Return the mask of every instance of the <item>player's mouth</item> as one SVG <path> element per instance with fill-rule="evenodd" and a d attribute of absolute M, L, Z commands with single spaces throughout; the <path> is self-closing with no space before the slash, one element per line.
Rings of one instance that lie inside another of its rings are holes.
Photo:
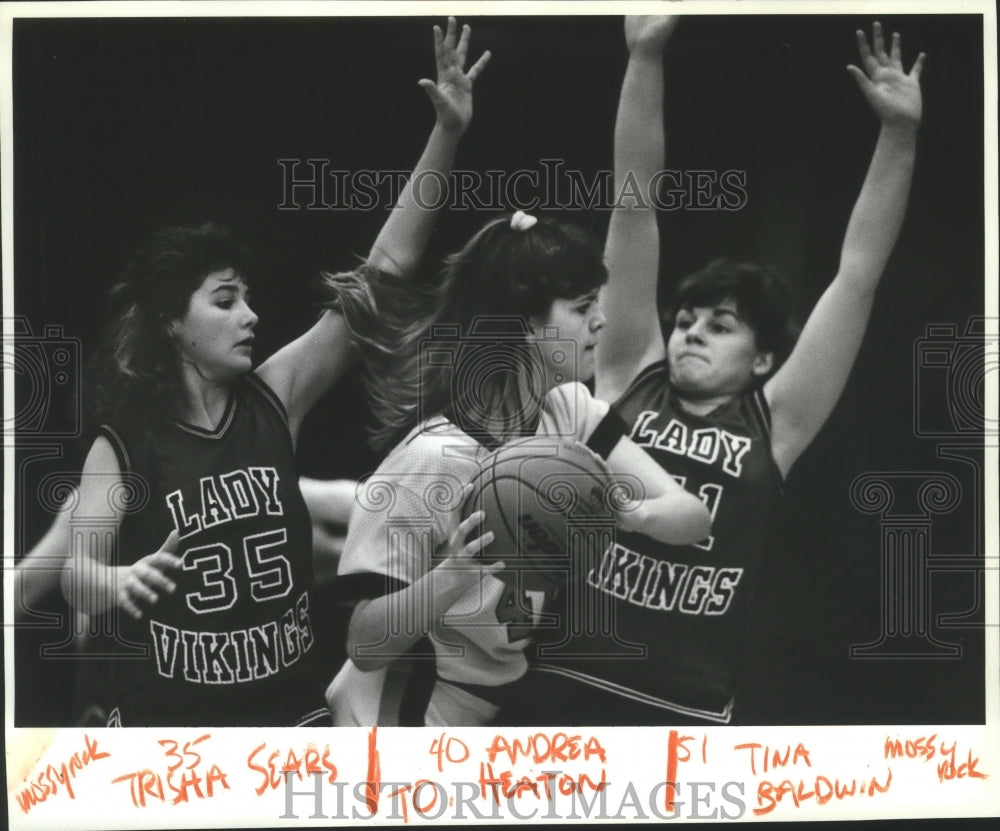
<path fill-rule="evenodd" d="M 238 348 L 244 347 L 248 349 L 252 349 L 255 341 L 255 336 L 250 336 L 242 340 L 237 343 L 236 346 Z"/>

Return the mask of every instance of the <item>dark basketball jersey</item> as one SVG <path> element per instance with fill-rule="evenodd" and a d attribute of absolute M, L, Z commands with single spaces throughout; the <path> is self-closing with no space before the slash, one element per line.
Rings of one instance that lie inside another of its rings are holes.
<path fill-rule="evenodd" d="M 118 633 L 131 644 L 119 643 L 112 673 L 115 693 L 111 721 L 126 726 L 150 725 L 279 726 L 297 724 L 324 707 L 321 654 L 310 622 L 312 575 L 310 519 L 298 486 L 292 443 L 283 407 L 268 387 L 253 374 L 234 386 L 225 415 L 214 432 L 177 422 L 157 436 L 124 435 L 112 425 L 100 428 L 114 446 L 122 472 L 143 476 L 149 488 L 148 501 L 126 513 L 118 533 L 117 563 L 129 564 L 159 549 L 172 529 L 178 530 L 183 570 L 173 575 L 178 586 L 174 594 L 163 594 L 138 623 L 120 611 Z M 135 644 L 145 648 L 146 658 L 135 658 Z"/>
<path fill-rule="evenodd" d="M 625 422 L 627 434 L 689 491 L 702 497 L 713 517 L 711 537 L 693 546 L 670 546 L 637 534 L 618 533 L 616 545 L 581 565 L 567 593 L 560 626 L 539 648 L 536 684 L 543 690 L 545 677 L 554 683 L 557 676 L 585 683 L 645 707 L 637 708 L 648 714 L 662 707 L 664 724 L 676 713 L 693 718 L 724 722 L 729 720 L 738 650 L 746 620 L 749 589 L 762 554 L 768 520 L 781 490 L 781 476 L 772 459 L 767 406 L 760 390 L 745 393 L 703 417 L 687 413 L 680 406 L 671 387 L 666 360 L 644 369 L 614 406 Z M 602 715 L 596 708 L 589 723 L 599 723 Z"/>

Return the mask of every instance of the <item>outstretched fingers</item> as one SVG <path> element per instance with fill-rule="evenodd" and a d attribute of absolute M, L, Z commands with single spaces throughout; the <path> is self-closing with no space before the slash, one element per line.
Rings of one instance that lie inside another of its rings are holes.
<path fill-rule="evenodd" d="M 457 46 L 455 50 L 455 57 L 457 66 L 461 69 L 464 69 L 466 62 L 471 30 L 469 24 L 464 24 L 462 28 L 461 35 Z"/>
<path fill-rule="evenodd" d="M 916 80 L 919 80 L 924 65 L 926 60 L 926 54 L 922 51 L 916 59 L 913 66 L 910 71 L 909 75 Z"/>
<path fill-rule="evenodd" d="M 489 62 L 491 56 L 491 52 L 487 50 L 480 57 L 472 67 L 468 71 L 466 74 L 470 82 L 474 82 Z"/>
<path fill-rule="evenodd" d="M 859 28 L 856 32 L 856 36 L 860 58 L 864 69 L 870 76 L 877 67 L 878 63 L 872 54 L 865 32 Z"/>
<path fill-rule="evenodd" d="M 889 57 L 886 53 L 882 29 L 880 22 L 876 21 L 872 25 L 873 33 L 873 48 L 874 56 L 880 65 L 887 65 L 889 61 Z"/>

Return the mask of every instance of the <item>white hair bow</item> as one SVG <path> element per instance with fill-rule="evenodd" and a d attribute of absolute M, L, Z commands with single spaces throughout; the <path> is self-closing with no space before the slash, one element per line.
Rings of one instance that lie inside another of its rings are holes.
<path fill-rule="evenodd" d="M 510 227 L 515 230 L 522 231 L 527 231 L 537 223 L 538 219 L 518 209 L 513 215 L 510 222 Z"/>

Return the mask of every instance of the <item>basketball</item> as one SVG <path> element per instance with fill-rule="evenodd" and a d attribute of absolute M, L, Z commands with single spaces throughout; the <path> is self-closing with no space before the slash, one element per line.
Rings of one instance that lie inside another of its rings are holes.
<path fill-rule="evenodd" d="M 523 590 L 549 591 L 565 584 L 573 567 L 588 550 L 601 554 L 611 540 L 616 518 L 611 497 L 612 476 L 603 459 L 579 443 L 556 438 L 535 436 L 511 442 L 490 454 L 482 463 L 462 512 L 463 518 L 480 509 L 486 514 L 480 532 L 494 531 L 494 540 L 481 555 L 488 562 L 503 561 L 508 571 L 518 572 Z"/>

